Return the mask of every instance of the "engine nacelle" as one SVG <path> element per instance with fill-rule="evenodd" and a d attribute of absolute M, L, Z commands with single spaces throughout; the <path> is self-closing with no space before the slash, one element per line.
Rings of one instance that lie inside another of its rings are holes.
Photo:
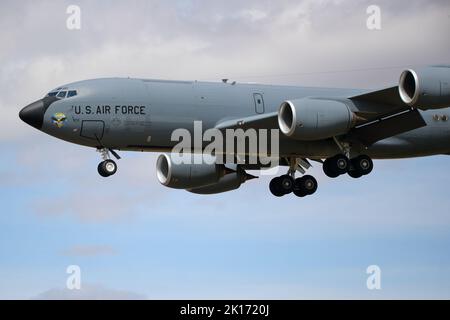
<path fill-rule="evenodd" d="M 160 183 L 168 187 L 178 189 L 188 189 L 201 187 L 216 183 L 228 172 L 227 168 L 223 165 L 219 165 L 214 163 L 207 163 L 200 160 L 198 164 L 194 160 L 190 163 L 175 163 L 172 158 L 172 157 L 166 154 L 161 154 L 157 160 L 156 169 L 157 177 Z M 198 157 L 202 157 L 202 155 L 192 155 L 192 159 Z"/>
<path fill-rule="evenodd" d="M 399 93 L 401 98 L 404 103 L 412 107 L 415 107 L 423 110 L 445 108 L 450 106 L 450 66 L 437 66 L 435 67 L 429 67 L 417 70 L 406 70 L 401 74 L 399 84 Z"/>
<path fill-rule="evenodd" d="M 299 140 L 320 140 L 347 133 L 352 128 L 355 126 L 357 118 L 349 107 L 353 103 L 349 100 L 333 100 L 317 98 L 304 98 L 283 102 L 280 107 L 278 114 L 278 122 L 280 130 L 287 136 Z"/>
<path fill-rule="evenodd" d="M 198 194 L 206 195 L 209 194 L 214 194 L 226 192 L 231 191 L 237 189 L 246 181 L 254 177 L 249 175 L 243 170 L 238 170 L 235 172 L 229 173 L 224 176 L 220 178 L 218 182 L 210 185 L 198 188 L 188 189 L 187 191 Z"/>

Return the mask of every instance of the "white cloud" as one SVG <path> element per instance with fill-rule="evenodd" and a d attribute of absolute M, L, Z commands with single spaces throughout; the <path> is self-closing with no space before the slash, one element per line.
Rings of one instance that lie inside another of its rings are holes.
<path fill-rule="evenodd" d="M 243 19 L 247 19 L 251 22 L 256 22 L 264 19 L 268 17 L 268 14 L 265 12 L 261 10 L 255 9 L 243 9 L 238 15 L 238 17 L 242 17 Z"/>

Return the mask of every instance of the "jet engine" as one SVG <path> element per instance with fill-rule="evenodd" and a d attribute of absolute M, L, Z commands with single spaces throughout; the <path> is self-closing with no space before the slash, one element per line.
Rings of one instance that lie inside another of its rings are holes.
<path fill-rule="evenodd" d="M 156 167 L 157 177 L 160 183 L 168 187 L 178 189 L 186 189 L 190 192 L 200 194 L 211 194 L 225 192 L 237 189 L 246 181 L 257 177 L 246 173 L 244 170 L 237 165 L 233 165 L 229 168 L 222 164 L 221 165 L 211 162 L 215 159 L 210 159 L 207 162 L 203 161 L 202 155 L 190 155 L 191 162 L 187 163 L 181 163 L 175 162 L 171 156 L 167 154 L 163 154 L 158 157 Z"/>
<path fill-rule="evenodd" d="M 420 69 L 416 71 L 411 69 L 406 70 L 401 74 L 399 84 L 399 93 L 401 98 L 404 103 L 412 107 L 415 107 L 423 110 L 445 108 L 450 106 L 450 66 L 434 66 Z"/>
<path fill-rule="evenodd" d="M 357 117 L 351 110 L 350 105 L 353 103 L 347 99 L 334 100 L 318 98 L 305 98 L 282 102 L 278 112 L 278 122 L 280 130 L 287 136 L 299 140 L 320 140 L 347 133 L 352 128 L 356 125 Z"/>
<path fill-rule="evenodd" d="M 189 160 L 187 164 L 180 161 L 175 161 L 169 154 L 161 154 L 157 160 L 156 169 L 157 177 L 160 183 L 168 187 L 178 189 L 185 189 L 196 188 L 216 183 L 227 173 L 231 171 L 223 165 L 219 165 L 211 161 L 204 161 L 201 154 L 189 155 Z"/>

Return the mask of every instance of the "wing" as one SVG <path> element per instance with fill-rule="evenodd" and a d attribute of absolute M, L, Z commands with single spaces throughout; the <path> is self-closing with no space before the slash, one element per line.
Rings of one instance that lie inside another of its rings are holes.
<path fill-rule="evenodd" d="M 236 129 L 240 128 L 246 130 L 250 128 L 257 129 L 278 129 L 278 112 L 273 112 L 269 113 L 245 117 L 223 120 L 214 127 L 220 130 L 231 129 Z"/>
<path fill-rule="evenodd" d="M 377 117 L 384 114 L 391 113 L 395 113 L 409 108 L 400 98 L 398 86 L 392 87 L 375 91 L 371 91 L 360 95 L 348 97 L 354 103 L 357 108 L 357 114 L 366 118 Z"/>
<path fill-rule="evenodd" d="M 353 112 L 362 120 L 358 125 L 347 133 L 346 138 L 358 141 L 365 146 L 369 146 L 377 141 L 425 126 L 427 126 L 419 111 L 406 105 L 401 99 L 399 93 L 398 86 L 395 86 L 375 91 L 369 91 L 365 93 L 354 96 L 346 97 L 351 101 L 354 106 Z M 240 128 L 244 130 L 251 128 L 256 129 L 278 129 L 278 112 L 269 113 L 245 117 L 223 120 L 216 125 L 216 128 L 221 130 L 230 129 L 236 129 Z"/>
<path fill-rule="evenodd" d="M 355 113 L 366 121 L 354 128 L 347 134 L 347 138 L 361 142 L 364 146 L 369 146 L 377 141 L 409 131 L 425 126 L 426 124 L 419 111 L 410 107 L 404 103 L 400 97 L 398 85 L 390 88 L 365 93 L 357 96 L 349 97 L 356 107 Z"/>

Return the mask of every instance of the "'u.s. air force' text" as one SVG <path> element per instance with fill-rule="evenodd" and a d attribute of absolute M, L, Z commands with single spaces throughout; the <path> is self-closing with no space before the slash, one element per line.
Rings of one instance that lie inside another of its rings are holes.
<path fill-rule="evenodd" d="M 111 106 L 107 105 L 103 105 L 93 106 L 87 105 L 85 106 L 72 106 L 74 113 L 78 115 L 83 114 L 89 115 L 98 114 L 107 114 L 105 115 L 113 114 L 118 115 L 116 114 L 131 115 L 146 115 L 146 106 L 139 106 L 121 105 Z"/>

